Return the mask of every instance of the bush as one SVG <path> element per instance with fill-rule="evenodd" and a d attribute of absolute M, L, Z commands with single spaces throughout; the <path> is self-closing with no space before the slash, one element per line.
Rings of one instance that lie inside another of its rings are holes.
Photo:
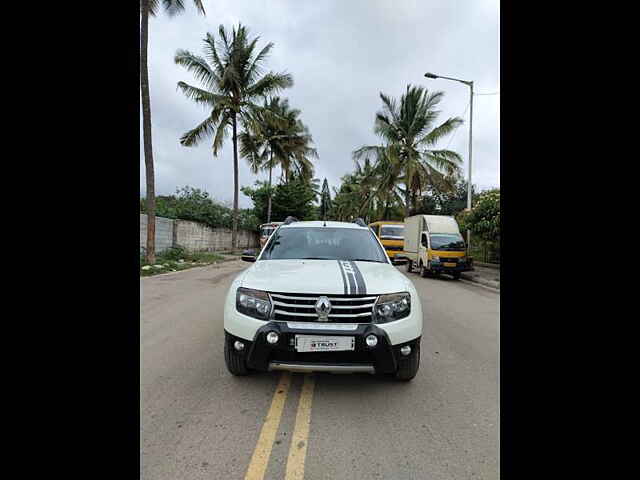
<path fill-rule="evenodd" d="M 213 228 L 220 227 L 232 228 L 233 218 L 233 208 L 211 199 L 207 192 L 188 186 L 176 190 L 176 195 L 156 196 L 156 215 L 160 217 L 193 221 L 201 223 Z M 249 209 L 239 210 L 238 228 L 256 231 L 260 222 Z M 140 213 L 146 213 L 145 199 L 141 198 L 140 203 Z"/>
<path fill-rule="evenodd" d="M 162 252 L 161 255 L 163 259 L 176 261 L 185 258 L 185 249 L 181 246 L 170 247 L 168 250 Z"/>
<path fill-rule="evenodd" d="M 493 263 L 500 263 L 500 193 L 499 189 L 494 189 L 488 191 L 482 192 L 478 197 L 470 211 L 463 211 L 456 215 L 456 219 L 459 225 L 461 232 L 466 232 L 466 230 L 471 230 L 471 255 L 478 261 Z"/>
<path fill-rule="evenodd" d="M 486 191 L 481 193 L 469 212 L 462 212 L 458 216 L 458 220 L 461 225 L 461 229 L 467 230 L 471 230 L 472 234 L 479 237 L 485 242 L 495 245 L 500 243 L 500 189 Z"/>

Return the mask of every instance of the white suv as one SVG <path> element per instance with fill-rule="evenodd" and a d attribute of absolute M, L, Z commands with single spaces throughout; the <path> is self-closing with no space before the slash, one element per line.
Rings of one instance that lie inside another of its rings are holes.
<path fill-rule="evenodd" d="M 244 252 L 243 260 L 256 263 L 236 277 L 229 290 L 224 307 L 225 357 L 228 370 L 234 375 L 247 375 L 251 370 L 266 371 L 272 370 L 388 373 L 401 380 L 411 380 L 419 369 L 422 326 L 421 302 L 411 281 L 394 267 L 380 242 L 362 220 L 351 223 L 322 221 L 298 222 L 290 216 L 272 235 L 256 259 L 255 252 Z"/>

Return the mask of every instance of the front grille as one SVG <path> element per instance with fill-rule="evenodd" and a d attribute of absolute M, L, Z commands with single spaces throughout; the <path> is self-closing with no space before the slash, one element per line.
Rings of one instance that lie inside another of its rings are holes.
<path fill-rule="evenodd" d="M 332 305 L 328 318 L 328 322 L 321 323 L 371 323 L 373 309 L 377 296 L 368 295 L 327 295 Z M 308 294 L 290 293 L 270 292 L 274 307 L 274 320 L 287 321 L 318 322 L 318 316 L 315 310 L 315 303 L 322 294 Z"/>
<path fill-rule="evenodd" d="M 404 248 L 401 246 L 385 246 L 385 249 L 389 251 L 400 251 Z"/>
<path fill-rule="evenodd" d="M 452 258 L 444 257 L 440 257 L 440 262 L 443 263 L 456 263 L 458 262 L 458 258 L 456 257 L 450 257 Z"/>

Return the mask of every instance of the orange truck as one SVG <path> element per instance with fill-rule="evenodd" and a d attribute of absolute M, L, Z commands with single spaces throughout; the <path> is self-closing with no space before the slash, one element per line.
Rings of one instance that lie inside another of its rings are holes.
<path fill-rule="evenodd" d="M 385 249 L 387 254 L 393 263 L 400 263 L 406 261 L 404 253 L 404 222 L 392 221 L 377 221 L 368 225 L 379 239 Z"/>

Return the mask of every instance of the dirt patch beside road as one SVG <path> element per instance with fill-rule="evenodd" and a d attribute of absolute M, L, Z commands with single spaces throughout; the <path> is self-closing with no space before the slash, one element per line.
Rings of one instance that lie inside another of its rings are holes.
<path fill-rule="evenodd" d="M 496 268 L 477 266 L 476 264 L 473 271 L 465 272 L 462 274 L 461 278 L 481 284 L 493 288 L 500 289 L 500 269 L 494 269 Z"/>

